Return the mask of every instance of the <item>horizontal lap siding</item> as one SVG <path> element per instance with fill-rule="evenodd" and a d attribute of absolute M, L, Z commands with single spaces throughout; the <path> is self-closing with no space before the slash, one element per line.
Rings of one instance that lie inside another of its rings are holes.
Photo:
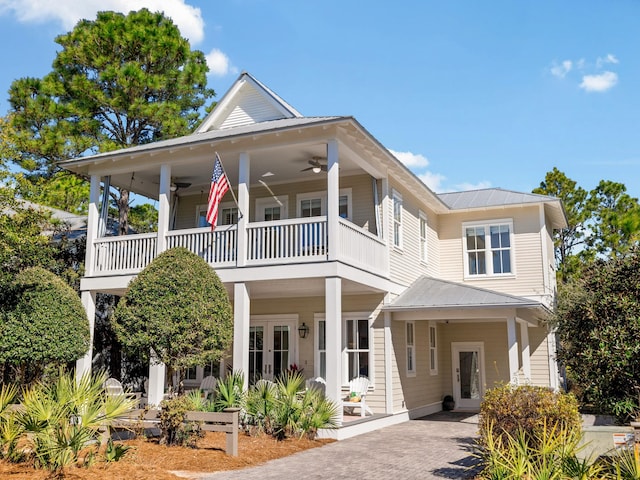
<path fill-rule="evenodd" d="M 529 335 L 531 362 L 531 381 L 533 385 L 550 386 L 549 363 L 549 355 L 547 337 L 547 329 L 542 327 L 529 328 Z"/>
<path fill-rule="evenodd" d="M 375 212 L 371 177 L 366 175 L 359 175 L 340 178 L 340 189 L 351 189 L 352 201 L 352 219 L 353 223 L 362 227 L 366 226 L 371 233 L 376 233 Z M 322 192 L 326 198 L 327 185 L 326 178 L 321 177 L 316 180 L 286 184 L 280 184 L 270 185 L 271 190 L 276 197 L 287 196 L 287 218 L 297 218 L 297 208 L 296 195 L 313 192 Z M 180 197 L 178 203 L 175 229 L 187 229 L 196 227 L 196 214 L 198 205 L 206 205 L 208 200 L 208 189 L 199 194 Z M 256 221 L 256 199 L 272 198 L 271 193 L 262 185 L 252 187 L 249 192 L 250 200 L 249 220 L 252 222 Z M 234 202 L 232 195 L 227 192 L 221 203 Z"/>
<path fill-rule="evenodd" d="M 391 279 L 400 283 L 409 285 L 417 278 L 428 273 L 432 274 L 436 273 L 421 261 L 420 253 L 419 213 L 421 209 L 417 200 L 399 185 L 391 184 L 389 194 L 386 211 L 388 218 L 389 231 L 385 236 L 390 247 L 390 269 Z M 394 190 L 401 194 L 403 203 L 402 218 L 402 249 L 393 246 L 393 207 L 392 198 Z M 429 214 L 426 208 L 422 209 L 427 215 L 430 230 L 435 223 L 435 216 Z M 428 235 L 428 239 L 433 239 L 433 235 Z"/>
<path fill-rule="evenodd" d="M 239 91 L 237 95 L 237 101 L 238 105 L 233 109 L 219 128 L 223 129 L 235 127 L 283 118 L 283 114 L 273 106 L 265 102 L 263 96 L 252 88 Z"/>
<path fill-rule="evenodd" d="M 406 351 L 406 322 L 400 321 L 392 321 L 392 330 L 395 362 L 398 367 L 396 388 L 394 392 L 394 407 L 396 411 L 406 409 L 413 409 L 440 402 L 443 396 L 442 373 L 435 375 L 430 375 L 429 354 L 429 321 L 414 321 L 414 346 L 416 371 L 415 376 L 407 376 Z M 401 405 L 403 400 L 406 406 Z"/>
<path fill-rule="evenodd" d="M 544 273 L 538 211 L 537 207 L 524 207 L 522 208 L 506 208 L 497 212 L 481 212 L 452 214 L 439 217 L 440 235 L 440 253 L 441 259 L 440 268 L 441 278 L 456 282 L 461 282 L 482 288 L 494 290 L 510 294 L 523 296 L 544 294 L 544 286 L 543 277 Z M 491 221 L 495 219 L 512 219 L 514 231 L 514 242 L 512 255 L 515 259 L 515 277 L 501 278 L 464 279 L 464 271 L 463 267 L 464 257 L 462 231 L 462 224 L 471 221 Z"/>
<path fill-rule="evenodd" d="M 508 382 L 510 378 L 508 360 L 506 322 L 493 322 L 491 323 L 459 323 L 439 324 L 438 328 L 442 331 L 440 336 L 441 342 L 440 347 L 442 355 L 438 358 L 443 360 L 440 372 L 443 376 L 444 394 L 453 394 L 452 375 L 452 342 L 484 342 L 485 372 L 486 377 L 484 382 L 485 390 L 494 387 L 502 382 Z"/>

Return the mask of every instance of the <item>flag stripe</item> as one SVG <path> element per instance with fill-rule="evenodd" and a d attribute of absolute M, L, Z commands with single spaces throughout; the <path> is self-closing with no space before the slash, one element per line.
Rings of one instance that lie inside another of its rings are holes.
<path fill-rule="evenodd" d="M 221 160 L 217 152 L 215 155 L 215 161 L 212 175 L 208 201 L 208 205 L 206 217 L 207 222 L 211 224 L 212 231 L 214 229 L 217 221 L 219 204 L 224 195 L 229 189 L 229 185 L 227 177 L 222 166 Z"/>

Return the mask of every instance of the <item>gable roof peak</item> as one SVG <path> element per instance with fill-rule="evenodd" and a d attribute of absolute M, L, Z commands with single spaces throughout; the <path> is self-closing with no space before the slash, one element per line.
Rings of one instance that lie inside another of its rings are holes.
<path fill-rule="evenodd" d="M 268 87 L 244 70 L 234 83 L 223 96 L 216 106 L 203 121 L 194 133 L 202 133 L 213 130 L 220 130 L 259 123 L 268 121 L 303 117 L 298 111 Z"/>

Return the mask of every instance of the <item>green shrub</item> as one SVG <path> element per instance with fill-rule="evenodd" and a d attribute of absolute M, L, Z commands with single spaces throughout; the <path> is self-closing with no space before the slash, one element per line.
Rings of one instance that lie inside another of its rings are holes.
<path fill-rule="evenodd" d="M 215 404 L 215 411 L 222 411 L 227 408 L 243 408 L 245 400 L 244 381 L 244 374 L 239 371 L 234 371 L 217 382 L 216 388 L 214 406 Z"/>
<path fill-rule="evenodd" d="M 488 390 L 481 405 L 479 428 L 481 445 L 487 445 L 490 436 L 507 437 L 516 438 L 522 431 L 528 441 L 535 447 L 537 433 L 545 429 L 549 430 L 566 429 L 580 432 L 582 421 L 579 413 L 577 400 L 572 394 L 557 393 L 546 387 L 504 385 Z"/>
<path fill-rule="evenodd" d="M 204 433 L 197 422 L 185 422 L 186 412 L 193 410 L 193 399 L 186 395 L 181 395 L 168 400 L 164 400 L 161 404 L 160 421 L 160 426 L 162 433 L 160 444 L 195 447 L 197 440 L 203 437 Z"/>

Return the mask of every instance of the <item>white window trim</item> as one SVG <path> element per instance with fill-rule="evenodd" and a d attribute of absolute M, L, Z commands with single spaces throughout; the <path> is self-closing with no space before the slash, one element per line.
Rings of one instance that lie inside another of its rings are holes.
<path fill-rule="evenodd" d="M 369 371 L 370 389 L 374 389 L 375 379 L 374 363 L 375 359 L 373 344 L 373 337 L 374 333 L 372 328 L 373 320 L 370 312 L 343 312 L 341 321 L 342 341 L 341 383 L 343 389 L 348 387 L 349 382 L 347 365 L 348 361 L 348 357 L 346 345 L 346 330 L 347 320 L 368 320 L 369 342 Z M 326 321 L 326 317 L 324 313 L 314 313 L 314 333 L 315 335 L 313 348 L 314 350 L 314 374 L 319 377 L 320 367 L 320 357 L 318 348 L 319 340 L 319 321 Z"/>
<path fill-rule="evenodd" d="M 202 212 L 205 212 L 205 216 L 208 208 L 208 204 L 200 204 L 196 206 L 195 224 L 197 227 Z M 233 202 L 224 202 L 219 204 L 218 209 L 219 212 L 226 208 L 232 208 L 238 206 Z M 220 226 L 219 219 L 222 217 L 218 216 L 217 225 L 215 226 Z M 199 228 L 205 228 L 204 226 Z"/>
<path fill-rule="evenodd" d="M 394 189 L 392 189 L 392 198 L 391 213 L 392 227 L 391 231 L 392 239 L 391 237 L 393 247 L 396 249 L 401 250 L 403 249 L 403 212 L 404 208 L 403 203 L 403 198 L 401 193 Z M 395 214 L 395 206 L 397 200 L 400 205 L 399 220 L 396 221 Z M 396 225 L 397 223 L 398 227 L 398 243 L 396 243 L 395 235 Z"/>
<path fill-rule="evenodd" d="M 429 352 L 429 365 L 430 375 L 434 376 L 438 374 L 438 338 L 437 323 L 430 321 L 428 325 L 429 329 L 429 333 L 427 337 L 428 346 Z M 435 340 L 435 345 L 431 347 L 431 334 L 433 328 Z M 431 353 L 432 349 L 434 352 L 434 356 L 433 354 L 434 362 L 433 366 L 431 363 Z"/>
<path fill-rule="evenodd" d="M 321 199 L 321 216 L 327 216 L 327 191 L 317 191 L 313 192 L 301 193 L 296 195 L 296 214 L 297 218 L 301 218 L 301 201 L 313 199 Z M 347 220 L 352 221 L 353 216 L 352 197 L 352 188 L 344 188 L 339 190 L 339 196 L 347 196 L 347 201 L 348 215 Z"/>
<path fill-rule="evenodd" d="M 419 256 L 420 260 L 424 265 L 428 264 L 428 226 L 429 226 L 427 214 L 421 210 L 419 212 L 418 227 L 419 249 L 420 249 Z M 422 245 L 422 240 L 423 240 L 421 228 L 422 228 L 422 223 L 423 221 L 425 226 L 424 241 L 424 245 Z"/>
<path fill-rule="evenodd" d="M 506 219 L 496 219 L 480 221 L 464 222 L 462 225 L 462 236 L 463 258 L 464 276 L 465 280 L 491 279 L 500 278 L 513 278 L 517 275 L 515 267 L 516 263 L 513 219 L 508 218 Z M 469 265 L 467 252 L 466 229 L 472 227 L 476 227 L 480 226 L 485 227 L 485 239 L 490 238 L 489 229 L 492 226 L 499 226 L 501 225 L 509 225 L 510 246 L 509 248 L 510 252 L 511 272 L 507 273 L 493 273 L 493 263 L 490 254 L 492 250 L 490 246 L 490 242 L 485 241 L 485 252 L 487 253 L 485 260 L 487 273 L 483 274 L 469 274 Z"/>
<path fill-rule="evenodd" d="M 326 318 L 324 314 L 320 314 L 316 313 L 314 316 L 314 343 L 313 347 L 314 355 L 314 377 L 320 377 L 326 379 L 322 374 L 320 367 L 321 365 L 321 361 L 319 345 L 320 339 L 320 331 L 319 326 L 320 322 L 325 322 L 325 333 L 326 331 Z M 325 339 L 325 362 L 326 360 L 326 337 Z M 326 363 L 325 368 L 326 370 Z"/>
<path fill-rule="evenodd" d="M 416 334 L 415 323 L 412 321 L 406 321 L 405 324 L 405 334 L 406 356 L 406 377 L 416 377 L 416 350 L 415 346 L 416 342 Z M 412 369 L 409 368 L 409 364 L 408 360 L 409 356 L 409 352 L 411 352 L 411 357 L 413 362 Z M 408 331 L 410 327 L 412 331 L 412 343 L 409 343 L 409 338 Z"/>
<path fill-rule="evenodd" d="M 284 220 L 288 218 L 288 198 L 287 194 L 282 196 L 257 198 L 255 204 L 256 202 L 256 221 L 264 221 L 264 209 L 270 207 L 281 206 L 281 220 Z"/>
<path fill-rule="evenodd" d="M 348 386 L 349 380 L 348 376 L 349 374 L 347 366 L 348 364 L 348 354 L 346 345 L 347 331 L 347 320 L 367 320 L 369 340 L 368 355 L 369 374 L 368 377 L 371 383 L 374 384 L 374 371 L 373 340 L 372 319 L 370 313 L 360 312 L 350 312 L 348 313 L 343 313 L 342 318 L 342 380 L 343 386 Z"/>

